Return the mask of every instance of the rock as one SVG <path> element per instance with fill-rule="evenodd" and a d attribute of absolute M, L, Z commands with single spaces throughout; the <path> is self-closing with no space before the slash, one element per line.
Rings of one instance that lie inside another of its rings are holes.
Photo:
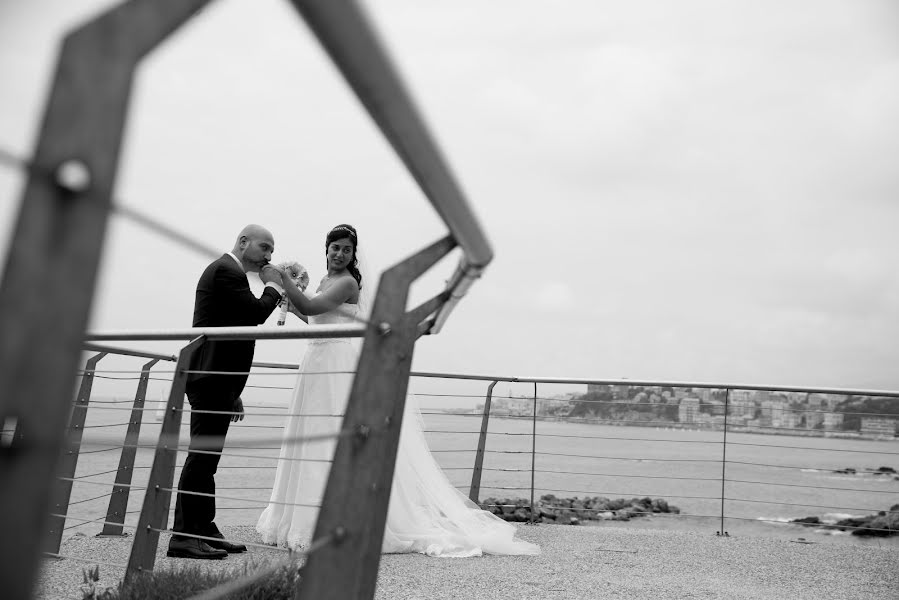
<path fill-rule="evenodd" d="M 819 517 L 813 516 L 801 518 L 791 520 L 788 522 L 797 524 L 808 525 L 821 525 L 821 521 Z"/>
<path fill-rule="evenodd" d="M 529 520 L 530 510 L 523 508 L 519 508 L 514 511 L 513 516 L 514 521 L 520 522 L 524 522 Z"/>
<path fill-rule="evenodd" d="M 839 469 L 834 471 L 834 473 L 845 474 L 856 474 L 857 472 L 855 468 L 846 468 L 842 469 Z"/>
<path fill-rule="evenodd" d="M 875 476 L 896 474 L 896 470 L 890 467 L 882 466 L 877 469 L 869 471 Z"/>
<path fill-rule="evenodd" d="M 883 537 L 895 535 L 899 535 L 899 513 L 881 511 L 878 515 L 870 519 L 866 525 L 852 532 L 853 535 L 864 536 L 874 536 Z M 899 508 L 898 506 L 892 508 Z"/>
<path fill-rule="evenodd" d="M 615 499 L 617 500 L 612 500 L 607 503 L 606 506 L 607 509 L 613 511 L 613 512 L 622 509 L 630 504 L 629 500 L 621 499 Z"/>
<path fill-rule="evenodd" d="M 860 518 L 850 518 L 841 520 L 835 523 L 833 527 L 837 528 L 844 532 L 847 528 L 856 529 L 866 526 L 872 517 L 862 517 Z"/>
<path fill-rule="evenodd" d="M 551 509 L 544 506 L 537 506 L 537 514 L 542 518 L 548 518 L 555 521 L 556 515 Z"/>
<path fill-rule="evenodd" d="M 592 508 L 597 510 L 604 511 L 610 510 L 609 505 L 611 501 L 609 498 L 603 497 L 595 497 L 593 500 L 593 504 Z"/>
<path fill-rule="evenodd" d="M 611 500 L 605 497 L 581 498 L 559 498 L 552 494 L 544 494 L 535 505 L 536 521 L 541 523 L 578 524 L 585 520 L 618 520 L 627 521 L 633 518 L 662 512 L 678 514 L 680 509 L 670 505 L 662 498 L 653 499 L 649 497 Z M 487 498 L 480 504 L 481 508 L 508 521 L 523 522 L 531 520 L 531 507 L 528 499 L 518 498 Z"/>

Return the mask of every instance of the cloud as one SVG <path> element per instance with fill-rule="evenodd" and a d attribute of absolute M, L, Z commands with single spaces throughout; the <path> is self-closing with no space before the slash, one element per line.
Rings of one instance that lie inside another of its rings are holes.
<path fill-rule="evenodd" d="M 570 286 L 565 283 L 553 281 L 544 283 L 539 287 L 534 295 L 534 304 L 536 308 L 546 311 L 562 311 L 570 309 L 575 305 L 575 296 Z"/>

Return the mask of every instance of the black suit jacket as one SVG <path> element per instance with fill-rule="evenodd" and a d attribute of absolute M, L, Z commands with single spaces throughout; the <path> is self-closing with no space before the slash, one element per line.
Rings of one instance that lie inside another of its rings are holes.
<path fill-rule="evenodd" d="M 206 268 L 199 280 L 196 291 L 193 321 L 193 327 L 254 326 L 265 322 L 282 297 L 271 287 L 266 286 L 261 297 L 256 299 L 250 288 L 245 273 L 232 256 L 225 254 Z M 190 370 L 246 372 L 251 368 L 255 344 L 255 340 L 237 340 L 233 341 L 206 341 L 195 352 L 190 364 Z M 208 375 L 204 373 L 191 373 L 188 378 L 188 391 L 194 391 L 210 383 L 236 388 L 238 394 L 242 391 L 247 379 L 247 375 Z"/>

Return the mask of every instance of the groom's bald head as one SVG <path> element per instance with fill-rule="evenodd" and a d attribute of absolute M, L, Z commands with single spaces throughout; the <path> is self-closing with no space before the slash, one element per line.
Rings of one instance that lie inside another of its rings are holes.
<path fill-rule="evenodd" d="M 274 241 L 272 233 L 264 227 L 254 224 L 249 224 L 242 229 L 234 245 L 233 252 L 243 264 L 246 271 L 257 271 L 270 262 L 274 247 Z"/>

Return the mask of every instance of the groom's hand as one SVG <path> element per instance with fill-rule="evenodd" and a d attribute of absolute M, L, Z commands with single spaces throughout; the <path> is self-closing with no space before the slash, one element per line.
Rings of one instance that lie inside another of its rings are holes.
<path fill-rule="evenodd" d="M 244 418 L 244 408 L 241 397 L 237 397 L 234 402 L 234 405 L 232 409 L 232 413 L 240 413 L 231 415 L 231 421 L 233 422 L 242 421 Z"/>
<path fill-rule="evenodd" d="M 265 283 L 273 282 L 283 287 L 283 282 L 282 273 L 275 267 L 271 265 L 265 265 L 260 272 L 260 279 Z"/>

